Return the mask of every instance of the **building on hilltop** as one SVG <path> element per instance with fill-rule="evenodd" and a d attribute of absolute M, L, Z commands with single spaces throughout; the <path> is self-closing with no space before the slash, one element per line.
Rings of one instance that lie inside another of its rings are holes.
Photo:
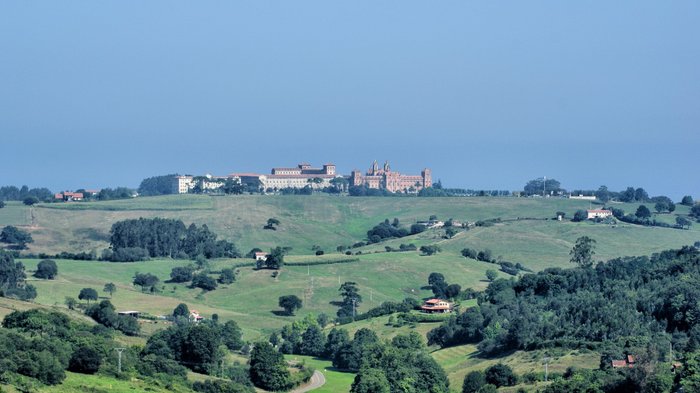
<path fill-rule="evenodd" d="M 398 172 L 392 171 L 387 160 L 381 169 L 380 169 L 376 159 L 372 166 L 363 176 L 358 169 L 351 172 L 350 179 L 350 185 L 355 186 L 364 186 L 375 189 L 385 189 L 391 192 L 417 192 L 424 188 L 432 187 L 432 182 L 431 171 L 427 168 L 421 171 L 421 175 L 404 175 Z"/>
<path fill-rule="evenodd" d="M 250 173 L 240 173 L 235 175 L 241 178 L 242 182 L 249 183 L 253 181 L 258 181 L 262 188 L 266 190 L 278 190 L 288 188 L 302 188 L 309 186 L 314 189 L 320 189 L 331 186 L 331 180 L 340 176 L 336 174 L 336 166 L 331 163 L 324 164 L 321 168 L 315 168 L 307 163 L 302 163 L 294 167 L 274 167 L 269 175 L 265 175 Z"/>

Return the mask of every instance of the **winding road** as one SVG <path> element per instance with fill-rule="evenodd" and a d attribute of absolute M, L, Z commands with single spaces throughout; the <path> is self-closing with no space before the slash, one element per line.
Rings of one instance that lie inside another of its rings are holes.
<path fill-rule="evenodd" d="M 290 393 L 304 393 L 320 387 L 324 385 L 326 381 L 324 376 L 322 372 L 316 370 L 312 376 L 309 383 L 294 390 Z"/>

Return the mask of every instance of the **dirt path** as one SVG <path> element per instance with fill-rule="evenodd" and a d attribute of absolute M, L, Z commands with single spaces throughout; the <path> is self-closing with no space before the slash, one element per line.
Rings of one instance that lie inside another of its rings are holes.
<path fill-rule="evenodd" d="M 293 393 L 302 393 L 307 392 L 320 387 L 324 385 L 326 381 L 324 374 L 316 370 L 312 376 L 310 380 L 309 384 L 300 387 L 290 392 Z"/>

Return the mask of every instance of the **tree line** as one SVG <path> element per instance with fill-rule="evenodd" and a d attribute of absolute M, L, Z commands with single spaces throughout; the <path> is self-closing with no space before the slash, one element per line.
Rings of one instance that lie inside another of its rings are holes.
<path fill-rule="evenodd" d="M 652 362 L 670 361 L 664 349 L 672 345 L 679 359 L 693 359 L 700 351 L 700 321 L 693 316 L 700 314 L 700 290 L 698 284 L 700 273 L 700 253 L 696 245 L 663 252 L 647 257 L 623 257 L 593 266 L 592 258 L 595 242 L 590 239 L 580 239 L 572 252 L 572 260 L 581 266 L 573 269 L 550 268 L 534 274 L 526 274 L 518 279 L 498 279 L 489 284 L 486 290 L 478 296 L 478 306 L 452 316 L 439 327 L 428 332 L 428 343 L 444 347 L 474 342 L 484 354 L 492 355 L 514 350 L 530 350 L 552 347 L 578 348 L 585 347 L 596 349 L 603 353 L 602 368 L 610 368 L 610 359 L 621 359 L 626 354 L 648 354 Z M 654 370 L 632 381 L 638 392 L 648 378 L 654 378 Z M 700 368 L 689 378 L 700 382 Z"/>
<path fill-rule="evenodd" d="M 198 228 L 194 223 L 187 228 L 181 220 L 157 218 L 148 219 L 143 218 L 120 221 L 114 223 L 110 231 L 111 255 L 106 255 L 107 259 L 122 261 L 135 258 L 154 257 L 166 257 L 182 259 L 188 258 L 193 259 L 201 256 L 208 259 L 221 257 L 234 258 L 241 257 L 240 253 L 234 244 L 225 240 L 217 240 L 217 235 L 211 231 L 205 224 Z"/>

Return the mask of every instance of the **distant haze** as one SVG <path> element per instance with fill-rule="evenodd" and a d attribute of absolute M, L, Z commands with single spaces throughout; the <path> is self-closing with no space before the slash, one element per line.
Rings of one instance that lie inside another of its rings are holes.
<path fill-rule="evenodd" d="M 425 1 L 188 2 L 180 1 L 119 2 L 16 2 L 0 3 L 0 185 L 46 186 L 53 190 L 123 186 L 137 187 L 143 177 L 171 173 L 223 175 L 241 171 L 268 172 L 271 166 L 292 166 L 303 161 L 316 165 L 332 161 L 344 175 L 356 168 L 366 170 L 373 160 L 390 161 L 393 170 L 416 174 L 426 166 L 448 187 L 516 190 L 535 177 L 557 178 L 566 189 L 608 187 L 612 190 L 643 186 L 651 195 L 667 194 L 676 200 L 688 193 L 699 199 L 700 137 L 700 1 L 489 2 Z"/>

